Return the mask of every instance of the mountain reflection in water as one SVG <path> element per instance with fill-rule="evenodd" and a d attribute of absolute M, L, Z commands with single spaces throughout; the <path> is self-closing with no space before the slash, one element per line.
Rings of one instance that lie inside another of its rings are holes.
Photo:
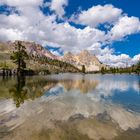
<path fill-rule="evenodd" d="M 140 138 L 140 77 L 135 75 L 91 75 L 69 74 L 60 74 L 58 75 L 52 75 L 44 77 L 37 76 L 35 77 L 29 77 L 5 79 L 0 79 L 0 139 L 5 140 L 12 140 L 10 139 L 19 140 L 23 140 L 27 139 L 32 140 L 97 140 L 103 139 L 110 140 L 125 140 L 134 139 L 139 140 Z"/>

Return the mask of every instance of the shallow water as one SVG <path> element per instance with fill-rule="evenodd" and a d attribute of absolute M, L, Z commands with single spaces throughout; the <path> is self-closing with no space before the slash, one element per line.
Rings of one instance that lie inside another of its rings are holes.
<path fill-rule="evenodd" d="M 58 75 L 52 75 L 44 77 L 39 76 L 33 77 L 28 77 L 21 79 L 15 77 L 10 79 L 0 77 L 0 139 L 5 140 L 75 140 L 140 140 L 140 76 L 134 75 L 98 75 L 66 74 L 60 74 Z"/>

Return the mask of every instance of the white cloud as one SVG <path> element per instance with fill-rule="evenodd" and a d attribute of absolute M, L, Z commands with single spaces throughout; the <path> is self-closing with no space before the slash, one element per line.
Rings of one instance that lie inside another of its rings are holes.
<path fill-rule="evenodd" d="M 105 64 L 110 65 L 113 67 L 125 67 L 130 65 L 131 63 L 131 57 L 130 59 L 129 55 L 123 54 L 118 55 L 112 54 L 106 54 L 104 55 L 99 55 L 98 57 L 101 61 L 102 62 Z"/>
<path fill-rule="evenodd" d="M 0 4 L 6 4 L 10 6 L 15 6 L 16 10 L 18 10 L 19 14 L 11 13 L 10 15 L 0 14 L 0 40 L 5 41 L 11 40 L 13 41 L 18 39 L 22 40 L 33 41 L 45 45 L 49 45 L 55 47 L 61 47 L 62 50 L 66 51 L 70 51 L 76 53 L 82 50 L 88 49 L 89 51 L 98 56 L 99 59 L 106 64 L 114 66 L 126 66 L 126 63 L 131 61 L 132 64 L 138 62 L 138 56 L 131 58 L 127 55 L 124 54 L 120 55 L 115 55 L 114 50 L 108 47 L 102 48 L 102 45 L 106 45 L 110 40 L 110 43 L 115 40 L 118 40 L 126 36 L 139 31 L 140 29 L 139 22 L 139 18 L 132 17 L 122 16 L 122 10 L 116 8 L 111 5 L 99 6 L 94 6 L 93 10 L 97 12 L 95 12 L 93 17 L 89 16 L 91 26 L 86 26 L 85 28 L 81 29 L 71 26 L 69 22 L 65 20 L 65 21 L 61 23 L 57 23 L 56 17 L 63 18 L 65 13 L 64 8 L 67 4 L 68 6 L 68 1 L 59 1 L 55 3 L 54 0 L 49 5 L 48 3 L 44 5 L 43 0 L 26 0 L 22 1 L 18 0 L 0 0 Z M 108 23 L 115 25 L 107 35 L 104 31 L 99 30 L 96 26 L 106 22 L 110 22 Z M 53 10 L 57 13 L 45 16 L 38 6 L 49 6 Z M 95 15 L 98 13 L 97 18 Z M 93 25 L 92 23 L 93 20 Z M 84 23 L 87 24 L 89 23 Z"/>
<path fill-rule="evenodd" d="M 136 55 L 132 58 L 128 55 L 124 54 L 116 55 L 112 53 L 108 54 L 110 53 L 106 53 L 106 54 L 96 56 L 101 60 L 99 61 L 103 62 L 105 64 L 109 65 L 113 67 L 123 67 L 130 66 L 137 63 L 139 60 L 140 62 L 140 54 Z"/>
<path fill-rule="evenodd" d="M 13 14 L 8 16 L 6 15 L 0 15 L 0 19 L 2 19 L 0 22 L 0 27 L 3 28 L 9 28 L 9 27 L 13 29 L 26 29 L 24 28 L 29 26 L 28 19 L 26 17 L 17 15 L 18 14 Z"/>
<path fill-rule="evenodd" d="M 50 5 L 50 9 L 54 11 L 55 11 L 55 13 L 59 16 L 57 17 L 62 18 L 65 14 L 65 10 L 64 9 L 68 4 L 68 0 L 52 0 L 51 4 Z"/>
<path fill-rule="evenodd" d="M 70 20 L 78 24 L 89 26 L 93 28 L 93 27 L 97 27 L 96 28 L 100 25 L 107 24 L 106 28 L 108 33 L 108 41 L 110 42 L 118 40 L 122 40 L 125 37 L 129 35 L 134 34 L 140 32 L 140 22 L 139 18 L 135 17 L 129 17 L 125 14 L 124 14 L 122 10 L 114 7 L 113 5 L 107 5 L 109 4 L 102 6 L 100 5 L 94 6 L 88 9 L 89 10 L 82 11 L 73 15 L 72 16 Z M 108 27 L 109 25 L 109 29 Z"/>
<path fill-rule="evenodd" d="M 98 42 L 99 43 L 95 43 L 91 46 L 87 48 L 90 52 L 97 56 L 99 55 L 100 56 L 108 54 L 108 55 L 113 53 L 114 51 L 114 50 L 108 47 L 102 48 L 101 49 L 102 44 Z"/>
<path fill-rule="evenodd" d="M 18 40 L 22 40 L 24 37 L 22 32 L 16 29 L 8 29 L 0 28 L 0 40 L 4 41 L 11 40 L 11 41 Z"/>
<path fill-rule="evenodd" d="M 140 62 L 140 54 L 136 55 L 135 55 L 132 60 L 135 65 L 139 60 Z"/>
<path fill-rule="evenodd" d="M 61 56 L 60 52 L 59 52 L 56 50 L 50 50 L 51 52 L 52 53 L 57 56 Z"/>
<path fill-rule="evenodd" d="M 99 25 L 99 24 L 110 23 L 115 22 L 121 15 L 122 14 L 122 10 L 114 7 L 113 5 L 103 5 L 105 6 L 97 5 L 99 6 L 94 6 L 90 8 L 86 11 L 81 11 L 81 13 L 79 14 L 73 15 L 72 18 L 73 21 L 80 24 L 91 26 L 91 27 L 95 27 Z"/>
<path fill-rule="evenodd" d="M 1 0 L 0 3 L 1 4 L 5 4 L 11 6 L 16 6 L 14 7 L 19 6 L 38 6 L 42 4 L 43 2 L 43 0 Z"/>
<path fill-rule="evenodd" d="M 94 28 L 87 27 L 83 29 L 78 29 L 74 27 L 72 27 L 69 23 L 65 22 L 63 23 L 59 23 L 59 24 L 55 21 L 56 17 L 55 15 L 47 16 L 43 15 L 37 8 L 31 8 L 30 10 L 26 9 L 24 12 L 23 7 L 19 8 L 21 11 L 21 15 L 13 14 L 8 16 L 6 15 L 0 15 L 0 19 L 4 19 L 0 21 L 0 27 L 3 28 L 3 32 L 1 32 L 1 37 L 4 32 L 5 29 L 5 37 L 1 38 L 0 39 L 1 40 L 12 40 L 16 37 L 15 36 L 9 36 L 7 30 L 11 32 L 11 30 L 15 33 L 15 31 L 21 34 L 20 39 L 26 40 L 30 40 L 38 42 L 38 43 L 50 45 L 57 47 L 61 47 L 64 51 L 70 51 L 77 52 L 86 49 L 91 48 L 89 49 L 94 50 L 94 48 L 95 44 L 99 44 L 101 47 L 101 42 L 105 42 L 106 38 L 106 36 L 104 32 Z M 32 13 L 36 13 L 36 14 L 38 18 L 34 17 L 32 19 Z M 29 11 L 33 11 L 30 14 Z M 6 36 L 7 33 L 7 38 Z"/>
<path fill-rule="evenodd" d="M 137 18 L 135 17 L 131 17 L 126 16 L 122 17 L 119 19 L 111 30 L 110 32 L 111 40 L 119 40 L 128 35 L 129 35 L 140 32 L 140 20 Z"/>

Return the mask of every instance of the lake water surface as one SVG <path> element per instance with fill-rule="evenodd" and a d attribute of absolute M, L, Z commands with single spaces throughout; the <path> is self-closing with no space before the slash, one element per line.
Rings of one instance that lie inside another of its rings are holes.
<path fill-rule="evenodd" d="M 51 75 L 43 77 L 39 76 L 33 77 L 28 77 L 20 79 L 15 77 L 10 79 L 0 77 L 0 139 L 3 140 L 140 140 L 140 76 L 134 75 L 94 75 L 90 74 L 86 75 L 78 74 L 59 74 L 57 75 Z"/>

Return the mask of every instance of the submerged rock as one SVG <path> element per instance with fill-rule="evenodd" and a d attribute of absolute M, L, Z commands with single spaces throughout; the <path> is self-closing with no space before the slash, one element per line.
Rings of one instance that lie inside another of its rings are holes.
<path fill-rule="evenodd" d="M 72 116 L 69 118 L 69 121 L 82 120 L 86 118 L 81 114 L 76 114 Z"/>
<path fill-rule="evenodd" d="M 111 118 L 106 111 L 103 113 L 101 113 L 96 116 L 97 118 L 97 120 L 104 122 L 110 121 L 111 119 Z"/>

